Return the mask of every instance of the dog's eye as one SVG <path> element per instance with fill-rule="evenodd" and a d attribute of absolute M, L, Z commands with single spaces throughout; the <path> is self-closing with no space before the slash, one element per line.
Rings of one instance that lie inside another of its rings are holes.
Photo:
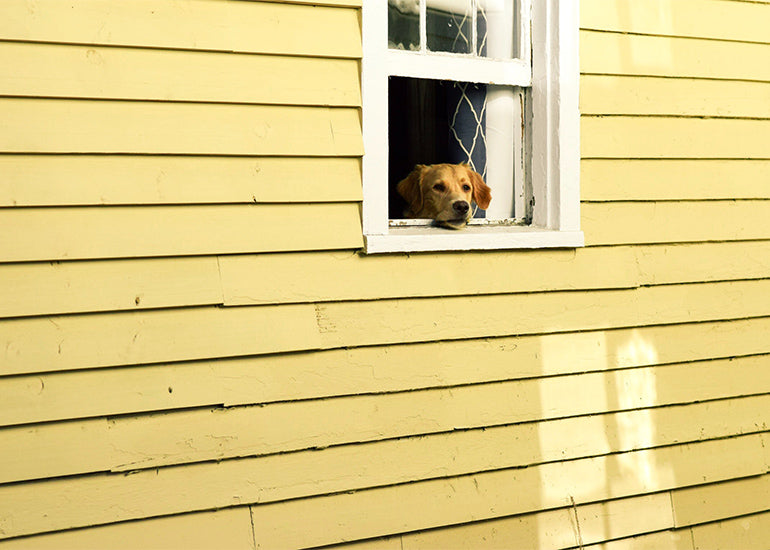
<path fill-rule="evenodd" d="M 467 184 L 464 184 L 462 188 L 466 192 L 471 190 L 471 186 Z"/>
<path fill-rule="evenodd" d="M 445 185 L 442 183 L 438 183 L 433 186 L 433 189 L 440 192 L 444 192 L 446 189 Z"/>

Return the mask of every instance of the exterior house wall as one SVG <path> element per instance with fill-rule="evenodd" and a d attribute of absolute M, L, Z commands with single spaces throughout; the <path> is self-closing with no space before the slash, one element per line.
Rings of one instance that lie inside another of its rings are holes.
<path fill-rule="evenodd" d="M 583 249 L 363 256 L 361 249 L 360 0 L 313 1 L 3 0 L 0 15 L 0 548 L 285 548 L 352 544 L 351 548 L 766 548 L 770 542 L 770 153 L 770 2 L 727 0 L 581 0 L 582 224 L 588 246 Z"/>

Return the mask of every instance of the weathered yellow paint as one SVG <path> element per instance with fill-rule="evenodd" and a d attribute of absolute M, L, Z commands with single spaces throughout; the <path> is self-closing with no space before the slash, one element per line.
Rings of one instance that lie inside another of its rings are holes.
<path fill-rule="evenodd" d="M 114 550 L 135 550 L 139 548 L 162 548 L 166 550 L 210 550 L 214 548 L 224 548 L 235 550 L 252 550 L 253 531 L 248 507 L 238 507 L 214 512 L 206 512 L 151 519 L 139 522 L 116 524 L 93 528 L 1 541 L 0 546 L 3 550 L 103 550 L 107 548 Z"/>
<path fill-rule="evenodd" d="M 581 163 L 581 193 L 583 200 L 592 201 L 659 200 L 752 199 L 770 199 L 770 160 L 710 160 L 706 159 L 688 160 L 657 159 L 647 160 L 585 159 Z"/>
<path fill-rule="evenodd" d="M 339 300 L 357 300 L 412 296 L 446 296 L 524 292 L 560 289 L 622 288 L 636 286 L 633 252 L 629 247 L 580 251 L 496 252 L 476 254 L 463 253 L 422 255 L 397 255 L 374 258 L 348 253 L 310 253 L 237 256 L 221 257 L 220 262 L 226 305 Z M 308 281 L 306 274 L 308 269 L 317 275 Z M 253 274 L 260 273 L 258 280 Z"/>
<path fill-rule="evenodd" d="M 684 245 L 635 247 L 636 263 L 640 273 L 639 283 L 645 285 L 666 284 L 701 281 L 724 281 L 736 279 L 765 278 L 770 270 L 770 241 L 749 241 L 745 242 L 688 244 Z"/>
<path fill-rule="evenodd" d="M 591 75 L 582 75 L 580 82 L 580 110 L 583 115 L 656 115 L 770 118 L 770 83 L 676 78 Z"/>
<path fill-rule="evenodd" d="M 344 248 L 360 248 L 362 243 L 359 208 L 356 203 L 330 204 L 278 205 L 273 204 L 247 205 L 123 207 L 60 208 L 56 209 L 36 208 L 6 210 L 0 218 L 0 261 L 26 261 L 188 255 Z"/>
<path fill-rule="evenodd" d="M 168 259 L 6 264 L 0 265 L 0 317 L 13 317 L 52 314 L 142 309 L 164 307 L 219 304 L 223 302 L 217 258 L 213 257 L 192 257 Z"/>
<path fill-rule="evenodd" d="M 581 119 L 581 151 L 584 158 L 663 158 L 766 159 L 770 153 L 767 145 L 770 141 L 770 120 L 678 118 L 660 117 L 638 117 L 616 116 L 602 117 L 586 116 Z"/>
<path fill-rule="evenodd" d="M 18 450 L 0 457 L 0 483 L 103 471 L 125 471 L 306 449 L 472 429 L 460 435 L 439 435 L 421 443 L 432 456 L 449 456 L 452 448 L 463 447 L 485 457 L 478 469 L 513 467 L 718 438 L 767 429 L 761 410 L 770 404 L 767 396 L 648 410 L 635 409 L 735 397 L 769 390 L 770 382 L 760 382 L 769 362 L 766 356 L 759 360 L 748 359 L 650 368 L 619 372 L 417 392 L 271 405 L 224 410 L 204 410 L 109 420 L 97 419 L 71 423 L 9 428 L 0 431 L 0 446 Z M 658 395 L 636 396 L 646 382 L 660 389 Z M 632 427 L 653 428 L 652 434 L 635 433 Z M 632 410 L 605 416 L 596 416 L 607 410 Z M 536 446 L 521 445 L 521 441 L 540 441 Z M 539 396 L 549 396 L 545 404 Z"/>
<path fill-rule="evenodd" d="M 770 499 L 770 473 L 761 476 L 738 480 L 711 486 L 678 490 L 672 494 L 672 503 L 677 526 L 686 526 L 715 521 L 726 518 L 746 515 L 767 510 Z"/>
<path fill-rule="evenodd" d="M 0 358 L 0 375 L 28 372 L 46 372 L 102 366 L 267 353 L 321 347 L 313 305 L 285 305 L 254 308 L 221 309 L 212 307 L 172 309 L 147 312 L 133 312 L 20 319 L 0 322 L 0 340 L 2 347 Z"/>
<path fill-rule="evenodd" d="M 201 101 L 299 105 L 360 106 L 359 62 L 349 59 L 317 59 L 297 57 L 169 50 L 17 43 L 0 43 L 0 87 L 5 95 L 74 98 L 124 99 L 170 101 Z"/>
<path fill-rule="evenodd" d="M 321 304 L 316 307 L 320 334 L 325 347 L 441 340 L 460 338 L 503 336 L 508 335 L 622 327 L 764 316 L 770 309 L 770 279 L 762 280 L 679 286 L 650 287 L 631 290 L 612 290 L 589 293 L 547 293 L 393 300 L 371 302 L 344 302 Z"/>
<path fill-rule="evenodd" d="M 182 103 L 23 99 L 0 99 L 0 118 L 4 123 L 4 131 L 0 136 L 0 151 L 9 152 L 83 153 L 192 154 L 315 156 L 355 156 L 363 153 L 358 110 L 349 108 L 299 107 Z"/>
<path fill-rule="evenodd" d="M 581 28 L 627 33 L 661 35 L 681 37 L 704 38 L 753 42 L 770 43 L 766 23 L 770 17 L 769 7 L 757 3 L 741 2 L 726 3 L 719 0 L 647 0 L 643 2 L 632 0 L 583 0 L 580 5 Z"/>
<path fill-rule="evenodd" d="M 362 197 L 360 160 L 355 158 L 247 157 L 162 156 L 48 155 L 1 155 L 0 160 L 0 206 L 107 205 L 238 203 L 328 202 L 360 201 Z"/>
<path fill-rule="evenodd" d="M 770 82 L 770 49 L 766 44 L 686 38 L 678 38 L 589 31 L 582 31 L 580 35 L 580 68 L 582 73 L 649 76 L 664 76 L 678 78 L 700 78 L 744 80 Z"/>
<path fill-rule="evenodd" d="M 670 530 L 657 533 L 645 534 L 639 536 L 623 539 L 610 541 L 585 547 L 585 550 L 692 550 L 693 546 L 692 538 L 690 530 L 676 531 Z"/>
<path fill-rule="evenodd" d="M 737 548 L 744 550 L 760 550 L 767 548 L 767 544 L 770 539 L 770 512 L 721 522 L 694 527 L 692 533 L 695 550 L 729 550 Z"/>
<path fill-rule="evenodd" d="M 450 452 L 457 460 L 442 462 L 445 466 L 436 471 L 437 456 L 428 454 L 417 438 L 247 459 L 139 471 L 130 475 L 97 475 L 0 486 L 0 529 L 11 536 L 250 503 L 286 502 L 252 507 L 257 543 L 266 548 L 320 545 L 503 516 L 569 505 L 571 495 L 578 504 L 660 491 L 764 473 L 767 464 L 761 456 L 762 442 L 758 434 L 727 439 L 548 464 L 522 469 L 507 469 L 401 485 L 404 481 L 449 475 L 458 470 L 473 471 L 481 457 L 471 450 L 452 446 Z M 650 467 L 649 475 L 617 477 L 610 474 L 637 463 Z M 304 529 L 297 529 L 296 517 L 305 517 Z M 300 498 L 330 493 L 335 496 L 307 499 Z M 121 507 L 109 505 L 121 501 Z M 542 486 L 550 489 L 541 494 Z"/>
<path fill-rule="evenodd" d="M 3 0 L 3 16 L 0 20 L 0 36 L 7 40 L 42 42 L 116 45 L 180 49 L 191 49 L 280 54 L 343 57 L 358 57 L 361 53 L 359 20 L 355 10 L 330 7 L 318 7 L 267 2 L 247 2 L 228 0 L 184 0 L 172 2 L 159 2 L 155 0 L 134 0 L 124 3 L 107 0 L 83 0 L 69 6 L 56 0 L 38 0 L 31 5 L 24 0 Z M 351 4 L 351 2 L 320 2 L 312 4 Z"/>
<path fill-rule="evenodd" d="M 3 396 L 3 424 L 16 424 L 208 406 L 222 404 L 230 406 L 370 393 L 390 392 L 586 372 L 610 370 L 678 362 L 770 353 L 770 318 L 725 322 L 647 327 L 607 331 L 362 348 L 282 355 L 57 373 L 0 378 L 0 392 Z M 87 388 L 89 399 L 81 399 Z M 241 354 L 249 353 L 248 349 L 240 348 Z"/>
<path fill-rule="evenodd" d="M 764 200 L 738 201 L 656 202 L 584 203 L 581 208 L 582 228 L 586 233 L 586 242 L 588 246 L 642 243 L 681 243 L 711 241 L 727 241 L 765 239 L 770 238 L 770 227 L 767 222 L 770 212 L 770 201 Z"/>
<path fill-rule="evenodd" d="M 432 549 L 443 550 L 448 548 L 474 550 L 507 548 L 548 549 L 573 547 L 625 536 L 672 527 L 669 497 L 666 493 L 611 501 L 606 503 L 592 504 L 528 514 L 411 534 L 405 534 L 399 537 L 404 550 Z M 377 548 L 376 543 L 370 543 L 370 549 Z"/>
<path fill-rule="evenodd" d="M 578 504 L 589 501 L 623 497 L 648 491 L 664 490 L 673 485 L 700 483 L 760 467 L 752 457 L 727 455 L 731 451 L 756 452 L 758 437 L 750 436 L 733 440 L 659 449 L 626 456 L 622 455 L 551 464 L 520 470 L 506 470 L 448 479 L 440 479 L 406 485 L 307 500 L 297 500 L 252 508 L 255 524 L 265 528 L 255 532 L 258 548 L 272 548 L 281 543 L 297 547 L 336 543 L 346 540 L 431 528 L 547 508 L 568 505 L 572 497 Z M 625 464 L 632 465 L 641 461 L 652 468 L 650 479 L 645 480 L 640 476 L 614 477 L 608 481 L 606 476 Z M 290 519 L 303 516 L 308 525 L 319 525 L 317 529 L 297 529 Z"/>
<path fill-rule="evenodd" d="M 567 292 L 328 303 L 315 305 L 291 305 L 220 309 L 208 308 L 85 315 L 60 316 L 53 321 L 37 318 L 0 321 L 0 343 L 3 373 L 15 374 L 190 359 L 222 357 L 313 349 L 489 337 L 723 320 L 765 316 L 770 309 L 770 279 L 679 286 L 675 285 L 587 293 Z M 252 331 L 255 323 L 271 329 L 254 339 Z M 302 328 L 291 332 L 292 321 Z M 166 341 L 175 335 L 172 346 Z"/>

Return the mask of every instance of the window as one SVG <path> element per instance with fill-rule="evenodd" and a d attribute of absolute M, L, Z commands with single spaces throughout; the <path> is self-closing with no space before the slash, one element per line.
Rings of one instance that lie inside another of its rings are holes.
<path fill-rule="evenodd" d="M 362 65 L 363 113 L 365 152 L 363 164 L 364 197 L 363 214 L 366 253 L 583 246 L 579 223 L 578 4 L 577 0 L 366 0 L 363 4 L 364 55 Z M 457 231 L 436 227 L 427 220 L 403 219 L 403 203 L 394 186 L 418 164 L 446 163 L 468 163 L 492 188 L 492 201 L 486 211 L 477 209 L 467 228 Z"/>

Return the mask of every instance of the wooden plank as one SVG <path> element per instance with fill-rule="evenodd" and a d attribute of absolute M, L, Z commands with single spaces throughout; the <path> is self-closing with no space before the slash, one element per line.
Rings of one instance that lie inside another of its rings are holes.
<path fill-rule="evenodd" d="M 316 305 L 318 324 L 324 347 L 396 343 L 553 332 L 701 321 L 765 316 L 770 310 L 770 280 L 679 286 L 648 287 L 632 290 L 611 290 L 586 293 L 555 292 L 528 294 L 415 299 L 325 303 Z"/>
<path fill-rule="evenodd" d="M 26 99 L 0 99 L 0 117 L 4 122 L 4 131 L 0 136 L 0 151 L 14 153 L 42 152 L 55 153 L 210 154 L 234 155 L 335 156 L 360 156 L 363 152 L 359 115 L 357 109 L 345 108 L 298 107 L 183 103 Z"/>
<path fill-rule="evenodd" d="M 770 507 L 770 473 L 765 475 L 700 487 L 679 490 L 672 493 L 672 503 L 676 525 L 681 527 L 722 520 L 729 518 L 767 511 Z"/>
<path fill-rule="evenodd" d="M 565 332 L 761 317 L 770 313 L 770 280 L 685 285 L 671 285 L 630 290 L 612 290 L 587 293 L 561 292 L 483 296 L 392 300 L 216 309 L 209 308 L 65 316 L 0 321 L 0 358 L 4 375 L 270 353 L 373 345 Z M 554 361 L 575 363 L 563 345 L 571 340 L 565 337 L 539 362 Z M 290 336 L 290 323 L 282 327 L 284 311 L 288 316 L 301 315 L 303 329 Z M 268 333 L 254 340 L 244 323 L 269 325 Z M 655 354 L 647 342 L 633 337 L 622 345 L 641 346 L 640 353 Z M 605 354 L 603 335 L 599 335 L 599 345 L 591 355 L 592 363 Z M 273 344 L 268 335 L 274 331 L 283 335 Z M 426 354 L 433 370 L 436 364 L 435 355 Z M 498 349 L 495 341 L 487 349 Z M 239 328 L 228 332 L 230 324 Z M 174 339 L 173 347 L 165 342 Z M 586 340 L 594 343 L 595 335 Z"/>
<path fill-rule="evenodd" d="M 581 193 L 583 201 L 664 200 L 745 199 L 770 199 L 770 160 L 710 160 L 706 159 L 688 160 L 657 159 L 646 160 L 585 159 L 581 163 Z"/>
<path fill-rule="evenodd" d="M 756 159 L 770 159 L 770 120 L 681 118 L 677 117 L 638 117 L 616 116 L 601 117 L 587 116 L 581 118 L 581 153 L 584 158 L 654 158 L 667 159 L 671 158 Z"/>
<path fill-rule="evenodd" d="M 585 547 L 585 550 L 693 550 L 692 536 L 690 530 L 678 531 L 672 531 L 670 530 L 657 533 L 646 534 L 634 537 L 610 541 L 603 543 Z"/>
<path fill-rule="evenodd" d="M 115 205 L 167 204 L 322 202 L 358 201 L 362 200 L 360 160 L 356 158 L 248 157 L 60 155 L 1 155 L 0 170 L 4 176 L 0 181 L 0 206 Z"/>
<path fill-rule="evenodd" d="M 765 44 L 686 38 L 679 38 L 587 31 L 580 31 L 580 68 L 582 73 L 649 76 L 668 76 L 680 78 L 730 79 L 769 82 L 770 78 L 770 48 Z"/>
<path fill-rule="evenodd" d="M 0 218 L 0 261 L 13 262 L 107 258 L 193 255 L 341 248 L 360 248 L 362 244 L 359 209 L 356 203 L 331 204 L 281 204 L 196 206 L 107 207 L 23 208 L 5 210 Z"/>
<path fill-rule="evenodd" d="M 712 465 L 707 466 L 690 454 L 696 448 L 706 451 L 705 444 L 657 450 L 652 470 L 663 475 L 648 484 L 630 476 L 627 484 L 606 481 L 608 470 L 623 460 L 622 456 L 555 464 L 516 471 L 507 470 L 459 478 L 436 480 L 396 487 L 253 507 L 257 548 L 271 548 L 279 544 L 301 547 L 340 542 L 347 540 L 431 528 L 504 515 L 568 504 L 572 497 L 577 503 L 635 494 L 655 487 L 660 489 L 677 484 L 665 470 L 694 468 L 689 473 L 705 473 L 707 478 L 713 477 L 707 471 L 716 465 L 711 457 L 702 457 Z M 306 529 L 298 530 L 288 523 L 295 517 L 304 517 Z M 682 484 L 697 482 L 697 478 L 687 475 L 677 481 Z M 711 447 L 722 457 L 725 451 Z"/>
<path fill-rule="evenodd" d="M 745 201 L 655 202 L 585 203 L 581 206 L 582 228 L 586 235 L 586 244 L 590 246 L 645 243 L 691 243 L 707 241 L 727 241 L 765 239 L 770 238 L 770 228 L 766 222 L 770 213 L 770 200 L 747 200 Z"/>
<path fill-rule="evenodd" d="M 154 0 L 138 0 L 117 5 L 109 0 L 85 0 L 77 2 L 76 6 L 64 5 L 57 0 L 39 0 L 32 7 L 24 0 L 3 0 L 3 16 L 0 20 L 0 36 L 7 40 L 153 47 L 158 48 L 189 49 L 341 57 L 359 57 L 361 53 L 360 30 L 357 10 L 344 8 L 320 7 L 267 2 L 253 2 L 209 0 L 187 0 L 159 3 Z M 312 4 L 349 4 L 349 2 L 322 2 Z"/>
<path fill-rule="evenodd" d="M 214 512 L 205 512 L 166 517 L 134 522 L 130 522 L 2 541 L 0 547 L 4 550 L 58 550 L 67 549 L 90 550 L 135 550 L 139 548 L 162 548 L 166 550 L 210 550 L 214 548 L 224 548 L 236 550 L 251 550 L 253 546 L 253 535 L 249 507 L 236 507 Z"/>
<path fill-rule="evenodd" d="M 624 368 L 765 353 L 770 353 L 770 318 L 739 321 L 651 327 L 606 331 L 361 348 L 220 360 L 68 372 L 0 378 L 0 394 L 3 400 L 2 424 L 8 425 L 217 405 L 230 406 L 370 393 L 391 392 Z M 89 400 L 81 399 L 84 391 L 88 392 Z"/>
<path fill-rule="evenodd" d="M 637 285 L 637 276 L 633 262 L 633 250 L 629 248 L 612 248 L 575 251 L 512 251 L 475 254 L 461 253 L 404 255 L 400 254 L 376 257 L 337 253 L 311 253 L 235 256 L 221 257 L 220 262 L 226 305 L 235 305 L 317 301 L 374 299 L 413 296 L 445 296 L 539 291 L 561 289 L 627 288 Z M 309 281 L 306 275 L 309 270 L 317 275 Z M 597 272 L 596 266 L 600 264 L 607 268 Z M 259 279 L 254 278 L 253 273 L 260 273 Z"/>
<path fill-rule="evenodd" d="M 0 265 L 0 317 L 8 317 L 116 310 L 130 310 L 165 307 L 222 304 L 222 294 L 217 259 L 212 256 L 168 259 L 105 261 L 63 262 Z"/>
<path fill-rule="evenodd" d="M 107 422 L 101 419 L 0 429 L 0 446 L 17 450 L 0 457 L 0 483 L 103 471 L 124 471 L 212 460 L 219 460 L 429 434 L 449 433 L 458 429 L 481 429 L 485 431 L 445 436 L 429 447 L 440 456 L 460 444 L 506 460 L 495 467 L 516 467 L 563 459 L 569 459 L 742 434 L 762 430 L 763 412 L 770 404 L 770 396 L 763 396 L 691 405 L 669 406 L 770 391 L 770 381 L 764 382 L 768 359 L 684 365 L 521 382 L 272 405 L 224 410 L 201 410 L 114 419 Z M 531 438 L 541 441 L 539 447 L 513 449 L 509 445 Z M 598 417 L 605 411 L 667 406 L 659 410 L 636 410 Z"/>
<path fill-rule="evenodd" d="M 670 501 L 667 492 L 644 496 L 528 514 L 417 533 L 409 533 L 399 536 L 403 550 L 429 549 L 442 550 L 448 548 L 474 550 L 509 548 L 521 548 L 545 550 L 560 548 L 570 548 L 635 534 L 669 528 L 673 526 L 670 509 Z M 343 545 L 335 548 L 343 549 L 349 546 Z M 367 547 L 361 543 L 361 550 Z"/>
<path fill-rule="evenodd" d="M 695 550 L 727 550 L 738 548 L 745 550 L 761 550 L 767 547 L 767 543 L 770 538 L 770 512 L 731 520 L 708 525 L 698 526 L 692 529 Z"/>
<path fill-rule="evenodd" d="M 676 78 L 592 75 L 583 75 L 580 80 L 580 110 L 582 115 L 661 115 L 727 117 L 770 118 L 770 83 Z"/>
<path fill-rule="evenodd" d="M 45 372 L 121 364 L 127 364 L 278 352 L 296 348 L 311 349 L 320 347 L 315 313 L 312 305 L 285 305 L 256 308 L 235 308 L 226 310 L 208 307 L 161 310 L 146 312 L 130 312 L 19 319 L 1 322 L 0 339 L 3 349 L 0 361 L 2 375 L 30 372 Z"/>
<path fill-rule="evenodd" d="M 770 270 L 770 241 L 748 241 L 750 242 L 704 243 L 685 245 L 669 245 L 636 247 L 636 264 L 640 273 L 639 283 L 646 285 L 679 283 L 686 282 L 758 278 L 766 277 Z"/>
<path fill-rule="evenodd" d="M 769 7 L 757 3 L 727 2 L 711 0 L 654 0 L 643 2 L 637 2 L 633 0 L 584 0 L 581 4 L 581 28 L 628 33 L 646 34 L 770 43 L 766 23 L 770 18 Z"/>
<path fill-rule="evenodd" d="M 454 447 L 449 456 L 425 455 L 425 446 L 404 447 L 415 440 L 337 447 L 303 453 L 290 453 L 258 458 L 146 470 L 126 475 L 97 475 L 0 486 L 0 527 L 6 537 L 194 511 L 256 503 L 285 502 L 252 508 L 257 542 L 264 547 L 293 546 L 328 544 L 517 514 L 570 505 L 572 497 L 577 504 L 613 499 L 763 473 L 767 465 L 760 457 L 762 441 L 757 434 L 738 438 L 548 464 L 530 468 L 506 470 L 401 484 L 405 481 L 433 476 L 452 476 L 454 471 L 477 467 L 480 456 L 470 449 Z M 637 464 L 650 468 L 647 475 L 618 475 Z M 314 499 L 298 498 L 330 493 L 336 495 Z M 303 529 L 296 529 L 296 517 L 304 518 Z M 383 488 L 363 491 L 367 486 Z"/>
<path fill-rule="evenodd" d="M 331 59 L 265 55 L 110 47 L 100 47 L 4 42 L 0 44 L 0 88 L 4 96 L 13 96 L 184 101 L 341 106 L 360 106 L 360 90 L 358 61 L 350 59 Z"/>

